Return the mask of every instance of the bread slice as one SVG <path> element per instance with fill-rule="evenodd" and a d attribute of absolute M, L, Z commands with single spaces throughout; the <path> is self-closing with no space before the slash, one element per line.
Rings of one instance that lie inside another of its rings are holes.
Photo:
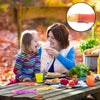
<path fill-rule="evenodd" d="M 63 74 L 61 73 L 53 72 L 55 73 L 51 72 L 47 72 L 47 77 L 59 77 Z"/>

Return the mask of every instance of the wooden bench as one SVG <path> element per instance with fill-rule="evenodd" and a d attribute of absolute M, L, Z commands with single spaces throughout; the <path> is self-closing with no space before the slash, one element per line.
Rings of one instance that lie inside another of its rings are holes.
<path fill-rule="evenodd" d="M 96 95 L 97 99 L 98 100 L 100 100 L 100 95 L 99 97 L 100 91 L 100 81 L 97 81 L 93 87 L 88 87 L 74 88 L 68 89 L 64 88 L 60 88 L 48 90 L 42 90 L 36 91 L 37 88 L 45 87 L 49 85 L 46 85 L 42 84 L 35 86 L 31 86 L 21 85 L 15 84 L 7 86 L 4 86 L 0 87 L 0 100 L 59 100 L 57 99 L 62 100 L 81 100 L 81 98 L 88 95 L 89 94 L 91 94 Z M 43 96 L 43 98 L 36 98 L 36 95 L 32 93 L 22 94 L 11 94 L 10 92 L 15 90 L 35 90 L 38 94 L 42 94 Z"/>

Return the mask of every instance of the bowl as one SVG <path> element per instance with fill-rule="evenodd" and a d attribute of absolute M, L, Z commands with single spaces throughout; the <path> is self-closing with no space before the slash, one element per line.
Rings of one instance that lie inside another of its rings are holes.
<path fill-rule="evenodd" d="M 88 66 L 89 67 L 89 71 L 90 70 L 96 71 L 97 69 L 97 62 L 98 56 L 87 55 L 83 54 L 83 64 Z"/>

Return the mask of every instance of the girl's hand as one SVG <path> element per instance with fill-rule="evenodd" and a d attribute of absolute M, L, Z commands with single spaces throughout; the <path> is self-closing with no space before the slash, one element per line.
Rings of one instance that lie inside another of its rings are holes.
<path fill-rule="evenodd" d="M 32 81 L 30 78 L 25 78 L 24 77 L 23 82 L 29 81 L 27 82 Z"/>
<path fill-rule="evenodd" d="M 56 57 L 60 56 L 59 55 L 59 53 L 56 49 L 48 48 L 46 50 L 48 54 L 48 55 Z"/>

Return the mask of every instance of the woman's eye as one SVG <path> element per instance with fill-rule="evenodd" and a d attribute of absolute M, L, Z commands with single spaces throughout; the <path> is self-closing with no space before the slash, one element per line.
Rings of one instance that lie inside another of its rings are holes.
<path fill-rule="evenodd" d="M 54 39 L 56 38 L 52 37 L 48 36 L 48 38 Z"/>
<path fill-rule="evenodd" d="M 34 41 L 32 42 L 36 42 L 38 41 Z"/>

